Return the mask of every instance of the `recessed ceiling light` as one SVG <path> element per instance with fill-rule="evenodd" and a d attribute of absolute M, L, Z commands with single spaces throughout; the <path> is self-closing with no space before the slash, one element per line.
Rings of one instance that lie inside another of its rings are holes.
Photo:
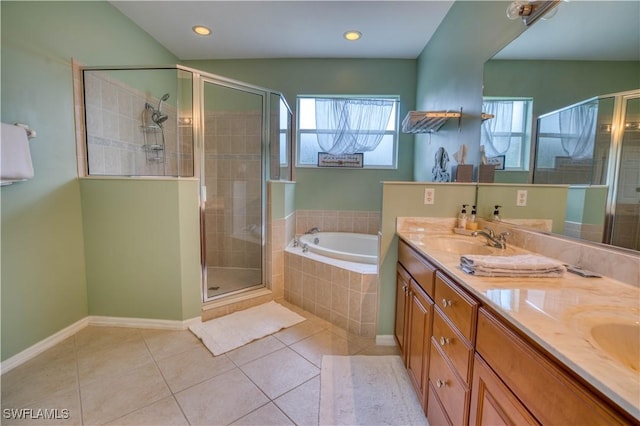
<path fill-rule="evenodd" d="M 211 30 L 208 28 L 204 26 L 198 25 L 194 26 L 193 25 L 192 30 L 197 34 L 203 36 L 207 36 L 211 34 Z"/>
<path fill-rule="evenodd" d="M 349 41 L 355 41 L 361 38 L 362 34 L 358 31 L 348 31 L 343 34 L 344 38 Z"/>

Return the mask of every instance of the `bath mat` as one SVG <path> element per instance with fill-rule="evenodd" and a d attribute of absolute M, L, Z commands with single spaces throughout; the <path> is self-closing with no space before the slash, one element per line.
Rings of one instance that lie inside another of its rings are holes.
<path fill-rule="evenodd" d="M 320 425 L 428 425 L 426 417 L 410 382 L 400 356 L 393 356 L 323 356 L 321 372 L 321 387 L 319 421 Z"/>
<path fill-rule="evenodd" d="M 290 327 L 306 319 L 276 302 L 272 301 L 267 303 L 198 324 L 188 327 L 204 344 L 215 356 L 219 355 L 276 332 L 284 328 Z"/>

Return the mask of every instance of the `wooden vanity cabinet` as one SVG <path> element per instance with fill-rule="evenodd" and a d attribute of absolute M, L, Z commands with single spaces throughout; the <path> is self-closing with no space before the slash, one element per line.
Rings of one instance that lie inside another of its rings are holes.
<path fill-rule="evenodd" d="M 472 372 L 476 321 L 478 303 L 468 295 L 449 277 L 438 271 L 435 278 L 434 289 L 435 312 L 431 342 L 431 362 L 428 376 L 429 384 L 432 390 L 428 403 L 429 407 L 433 405 L 432 414 L 438 407 L 442 408 L 449 423 L 455 425 L 463 425 L 468 423 L 468 419 Z M 436 420 L 427 413 L 430 424 L 436 425 Z"/>
<path fill-rule="evenodd" d="M 429 349 L 433 318 L 433 300 L 429 293 L 433 291 L 433 282 L 436 268 L 422 258 L 410 247 L 400 240 L 397 270 L 396 289 L 396 313 L 394 335 L 397 342 L 411 382 L 414 387 L 424 409 L 426 410 L 429 361 Z"/>
<path fill-rule="evenodd" d="M 506 407 L 513 404 L 511 402 L 515 397 L 537 421 L 543 424 L 582 425 L 613 425 L 630 424 L 630 419 L 624 417 L 565 370 L 541 351 L 510 328 L 488 310 L 481 308 L 478 318 L 476 352 L 504 385 L 505 391 L 502 397 L 494 397 L 494 407 Z M 471 424 L 492 424 L 483 422 L 483 407 L 487 387 L 481 383 L 474 383 L 471 413 Z"/>
<path fill-rule="evenodd" d="M 636 420 L 566 367 L 551 354 L 525 335 L 489 306 L 481 306 L 481 301 L 470 295 L 463 286 L 441 271 L 401 239 L 398 248 L 398 268 L 395 336 L 400 346 L 410 378 L 422 403 L 430 425 L 553 425 L 608 425 L 639 424 Z"/>
<path fill-rule="evenodd" d="M 406 367 L 407 361 L 407 353 L 405 344 L 406 338 L 406 334 L 405 332 L 408 312 L 409 294 L 409 290 L 411 277 L 407 271 L 398 263 L 396 274 L 396 294 L 395 315 L 394 336 L 400 350 L 403 361 Z"/>

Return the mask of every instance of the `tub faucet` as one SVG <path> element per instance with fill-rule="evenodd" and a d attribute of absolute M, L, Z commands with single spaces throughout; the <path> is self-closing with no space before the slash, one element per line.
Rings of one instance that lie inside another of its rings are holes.
<path fill-rule="evenodd" d="M 305 234 L 314 234 L 320 232 L 320 229 L 318 227 L 314 227 L 305 232 Z"/>
<path fill-rule="evenodd" d="M 482 236 L 486 238 L 488 245 L 497 248 L 502 249 L 506 249 L 506 236 L 510 235 L 508 231 L 503 232 L 497 235 L 496 236 L 493 230 L 489 228 L 485 228 L 485 230 L 475 231 L 470 235 L 475 236 Z"/>

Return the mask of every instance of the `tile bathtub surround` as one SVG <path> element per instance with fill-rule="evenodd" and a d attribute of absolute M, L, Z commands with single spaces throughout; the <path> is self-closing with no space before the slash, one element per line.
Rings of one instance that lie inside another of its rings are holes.
<path fill-rule="evenodd" d="M 389 355 L 398 353 L 396 347 L 376 346 L 373 340 L 355 336 L 293 306 L 288 306 L 309 319 L 302 323 L 256 341 L 216 358 L 188 331 L 174 331 L 90 326 L 44 353 L 2 376 L 2 409 L 57 409 L 60 416 L 70 418 L 51 421 L 2 418 L 2 424 L 111 424 L 115 425 L 260 424 L 318 424 L 321 355 Z"/>
<path fill-rule="evenodd" d="M 317 261 L 285 250 L 285 271 L 284 290 L 285 300 L 357 335 L 368 337 L 373 337 L 376 333 L 376 328 L 378 297 L 378 274 L 371 274 L 359 273 Z"/>
<path fill-rule="evenodd" d="M 317 226 L 322 232 L 347 232 L 369 234 L 375 235 L 378 234 L 380 223 L 380 211 L 352 211 L 330 210 L 296 210 L 296 234 L 303 234 L 310 229 Z"/>

